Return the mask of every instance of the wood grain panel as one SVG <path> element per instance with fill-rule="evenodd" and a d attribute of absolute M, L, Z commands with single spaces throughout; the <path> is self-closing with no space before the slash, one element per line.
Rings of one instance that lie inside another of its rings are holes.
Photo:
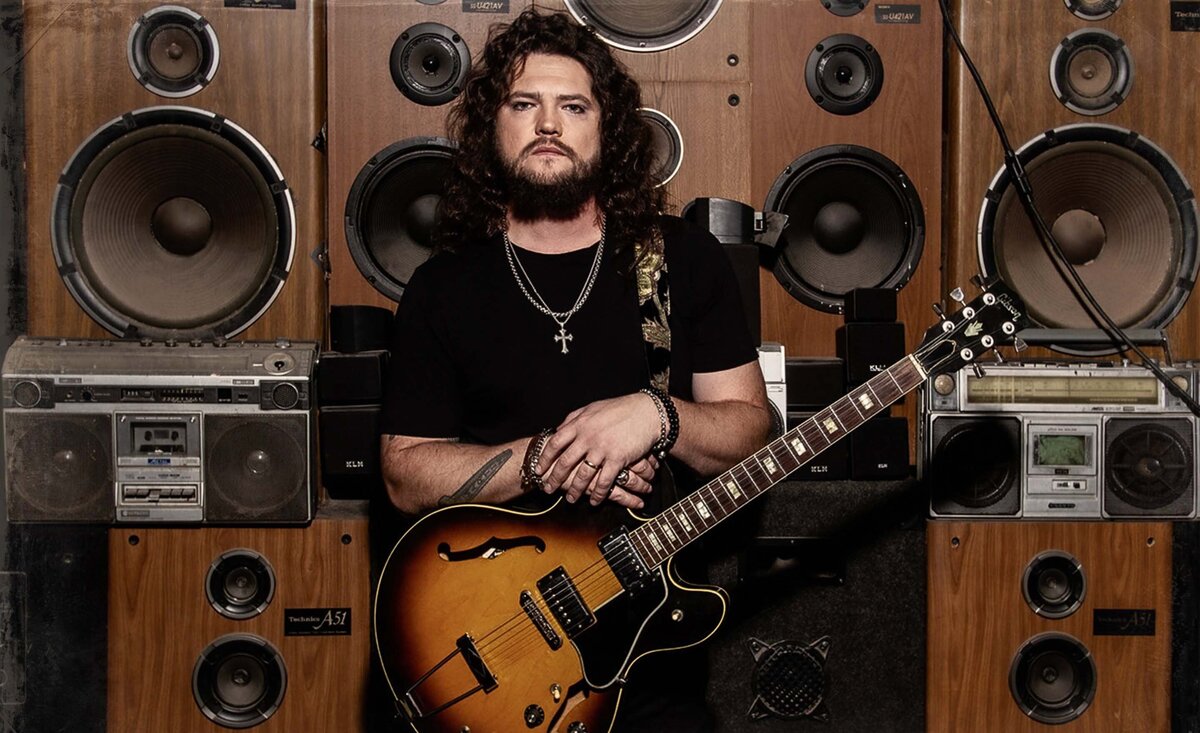
<path fill-rule="evenodd" d="M 932 522 L 928 524 L 927 541 L 928 570 L 927 721 L 930 731 L 1137 731 L 1146 733 L 1170 730 L 1172 525 L 1165 523 Z M 1073 635 L 1090 650 L 1097 669 L 1097 690 L 1091 706 L 1078 719 L 1056 727 L 1030 721 L 1012 699 L 1007 678 L 1014 655 L 1028 638 L 1048 630 Z M 1030 560 L 1045 550 L 1061 550 L 1074 556 L 1082 565 L 1087 587 L 1082 607 L 1067 618 L 1055 620 L 1038 617 L 1026 604 L 1021 591 L 1022 574 Z M 1155 609 L 1157 634 L 1150 636 L 1103 636 L 1092 633 L 1094 609 Z"/>
<path fill-rule="evenodd" d="M 212 528 L 196 529 L 112 529 L 109 534 L 109 594 L 108 729 L 115 731 L 160 731 L 213 733 L 224 730 L 203 716 L 192 696 L 192 673 L 199 654 L 215 639 L 229 633 L 249 633 L 265 638 L 281 654 L 287 669 L 287 688 L 278 712 L 253 730 L 264 732 L 362 731 L 363 709 L 370 655 L 369 578 L 367 523 L 364 518 L 318 519 L 308 528 L 289 529 Z M 211 563 L 224 552 L 236 548 L 250 549 L 263 555 L 273 567 L 277 583 L 275 597 L 262 614 L 246 620 L 230 620 L 218 614 L 207 601 L 203 585 Z M 334 636 L 284 636 L 284 609 L 328 607 L 351 608 L 351 635 Z"/>
<path fill-rule="evenodd" d="M 1071 14 L 1062 3 L 1009 3 L 986 0 L 956 0 L 955 19 L 964 42 L 988 88 L 1014 148 L 1050 129 L 1067 124 L 1108 124 L 1127 128 L 1156 143 L 1174 160 L 1194 188 L 1200 177 L 1200 147 L 1195 144 L 1195 120 L 1200 108 L 1186 81 L 1200 71 L 1200 33 L 1170 32 L 1170 2 L 1126 2 L 1108 19 L 1088 23 Z M 978 92 L 955 53 L 948 60 L 947 242 L 947 283 L 961 281 L 979 269 L 977 225 L 987 186 L 1002 164 L 1002 152 Z M 1054 50 L 1069 33 L 1086 28 L 1110 30 L 1123 40 L 1133 60 L 1134 79 L 1129 98 L 1112 112 L 1099 116 L 1084 116 L 1068 110 L 1054 96 L 1049 79 L 1049 63 Z M 1200 357 L 1200 301 L 1193 297 L 1167 330 L 1176 359 Z M 1025 358 L 1045 356 L 1049 353 L 1035 348 Z"/>
<path fill-rule="evenodd" d="M 179 99 L 159 98 L 136 82 L 127 62 L 126 44 L 133 23 L 142 13 L 163 3 L 146 0 L 104 0 L 82 3 L 69 0 L 26 0 L 24 30 L 28 182 L 29 332 L 39 336 L 100 337 L 109 335 L 76 304 L 57 273 L 49 230 L 55 183 L 74 151 L 89 135 L 123 113 L 155 105 L 185 105 L 215 112 L 238 124 L 262 144 L 278 164 L 293 193 L 296 209 L 296 254 L 286 282 L 271 308 L 241 336 L 251 339 L 319 339 L 323 336 L 326 299 L 323 268 L 316 257 L 324 234 L 324 183 L 322 155 L 311 144 L 321 127 L 324 110 L 324 4 L 298 0 L 295 10 L 227 8 L 221 0 L 192 1 L 188 6 L 206 18 L 217 33 L 221 60 L 212 84 L 195 95 Z"/>

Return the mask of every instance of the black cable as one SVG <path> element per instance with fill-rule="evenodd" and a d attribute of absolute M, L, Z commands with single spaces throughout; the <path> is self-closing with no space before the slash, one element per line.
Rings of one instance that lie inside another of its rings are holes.
<path fill-rule="evenodd" d="M 939 0 L 943 23 L 980 94 L 1004 152 L 1004 163 L 1010 174 L 1017 196 L 1026 212 L 1042 245 L 1050 259 L 1094 322 L 1115 342 L 1122 344 L 1137 355 L 1141 365 L 1151 371 L 1164 385 L 1169 392 L 1179 398 L 1195 415 L 1200 416 L 1200 404 L 1188 393 L 1173 382 L 1162 370 L 1155 361 L 1146 355 L 1105 312 L 1066 257 L 1035 205 L 1032 188 L 1019 157 L 1012 146 L 983 80 L 963 44 L 950 16 L 947 0 Z"/>

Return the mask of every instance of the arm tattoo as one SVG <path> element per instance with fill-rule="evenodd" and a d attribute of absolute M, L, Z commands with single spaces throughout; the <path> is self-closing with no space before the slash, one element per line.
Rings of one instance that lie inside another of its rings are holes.
<path fill-rule="evenodd" d="M 438 501 L 438 506 L 443 507 L 457 504 L 468 503 L 475 499 L 483 489 L 513 455 L 512 449 L 507 449 L 488 461 L 477 471 L 457 490 L 452 494 L 441 497 Z"/>

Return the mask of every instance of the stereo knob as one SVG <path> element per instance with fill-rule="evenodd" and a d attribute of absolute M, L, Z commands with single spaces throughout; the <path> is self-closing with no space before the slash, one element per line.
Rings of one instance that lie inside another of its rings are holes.
<path fill-rule="evenodd" d="M 36 382 L 30 381 L 21 381 L 16 384 L 13 389 L 13 400 L 19 407 L 26 408 L 31 408 L 36 406 L 40 401 L 42 393 L 40 386 Z"/>
<path fill-rule="evenodd" d="M 934 377 L 933 384 L 934 389 L 939 395 L 946 396 L 952 393 L 955 388 L 955 380 L 951 375 L 945 374 L 941 374 Z"/>
<path fill-rule="evenodd" d="M 295 385 L 290 383 L 279 383 L 273 388 L 271 394 L 271 398 L 273 405 L 279 409 L 291 409 L 297 406 L 300 400 L 300 395 L 299 391 Z"/>
<path fill-rule="evenodd" d="M 525 724 L 529 728 L 534 728 L 540 725 L 544 720 L 544 711 L 542 707 L 535 704 L 531 704 L 525 708 L 523 719 Z"/>
<path fill-rule="evenodd" d="M 577 721 L 572 721 L 567 728 L 567 733 L 588 733 L 588 727 L 583 722 Z"/>

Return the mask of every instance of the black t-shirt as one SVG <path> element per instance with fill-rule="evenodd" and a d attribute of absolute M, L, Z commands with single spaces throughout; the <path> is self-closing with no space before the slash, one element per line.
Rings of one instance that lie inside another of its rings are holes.
<path fill-rule="evenodd" d="M 618 271 L 610 247 L 605 248 L 598 277 L 587 300 L 565 325 L 571 337 L 564 355 L 555 320 L 536 309 L 516 283 L 499 237 L 492 241 L 461 247 L 459 252 L 438 254 L 416 270 L 399 304 L 392 338 L 390 372 L 381 421 L 381 433 L 422 437 L 456 438 L 464 442 L 491 445 L 531 435 L 558 424 L 570 411 L 597 400 L 628 394 L 648 385 L 648 371 L 634 279 Z M 669 275 L 671 343 L 671 394 L 690 400 L 693 373 L 722 371 L 756 359 L 731 265 L 713 236 L 679 218 L 665 217 L 661 220 Z M 581 292 L 596 252 L 596 246 L 551 256 L 517 248 L 520 263 L 552 311 L 568 311 Z"/>

